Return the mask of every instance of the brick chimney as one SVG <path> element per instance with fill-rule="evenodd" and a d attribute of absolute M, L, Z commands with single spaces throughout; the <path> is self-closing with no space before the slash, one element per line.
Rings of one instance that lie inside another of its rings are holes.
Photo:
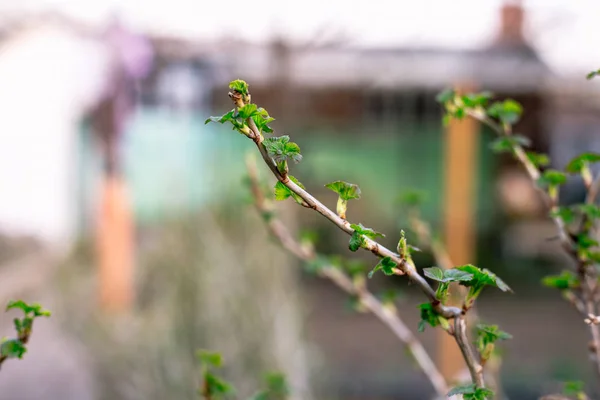
<path fill-rule="evenodd" d="M 495 41 L 505 45 L 515 45 L 524 44 L 525 42 L 523 31 L 525 13 L 520 0 L 505 1 L 500 10 L 500 25 L 498 35 Z"/>

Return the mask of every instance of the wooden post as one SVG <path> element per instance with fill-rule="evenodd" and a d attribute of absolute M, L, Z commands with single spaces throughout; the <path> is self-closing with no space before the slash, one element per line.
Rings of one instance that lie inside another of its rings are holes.
<path fill-rule="evenodd" d="M 471 118 L 466 118 L 460 121 L 452 120 L 446 131 L 445 161 L 444 224 L 444 238 L 450 258 L 457 265 L 474 263 L 476 239 L 475 226 L 474 222 L 476 210 L 476 182 L 478 165 L 477 158 L 477 152 L 479 129 L 478 122 Z M 438 360 L 442 374 L 450 381 L 456 380 L 458 374 L 464 370 L 466 366 L 460 351 L 454 339 L 444 331 L 439 330 L 438 344 L 439 344 Z M 461 305 L 457 299 L 461 297 L 455 288 L 449 299 L 451 305 Z M 463 85 L 456 90 L 463 93 L 475 91 L 473 85 Z"/>
<path fill-rule="evenodd" d="M 120 112 L 118 99 L 122 93 L 117 92 L 102 101 L 98 107 L 92 114 L 92 126 L 101 143 L 104 167 L 99 196 L 99 207 L 97 216 L 95 237 L 96 241 L 97 260 L 99 269 L 99 298 L 100 306 L 104 311 L 115 312 L 125 312 L 130 310 L 133 305 L 134 297 L 134 224 L 125 181 L 122 171 L 118 148 L 118 142 L 123 125 L 121 120 L 123 116 Z M 120 87 L 125 87 L 126 81 Z"/>

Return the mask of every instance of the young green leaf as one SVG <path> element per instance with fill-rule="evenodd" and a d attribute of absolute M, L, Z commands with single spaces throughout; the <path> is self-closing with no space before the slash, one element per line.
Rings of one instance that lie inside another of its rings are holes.
<path fill-rule="evenodd" d="M 577 209 L 589 219 L 592 220 L 596 219 L 600 219 L 600 206 L 595 204 L 582 204 L 577 206 Z"/>
<path fill-rule="evenodd" d="M 477 336 L 476 343 L 482 359 L 486 360 L 490 358 L 494 349 L 496 341 L 512 339 L 512 335 L 500 330 L 497 325 L 486 325 L 480 324 L 476 326 L 476 334 Z"/>
<path fill-rule="evenodd" d="M 291 140 L 287 134 L 283 136 L 279 137 L 268 138 L 263 141 L 263 143 L 270 157 L 277 163 L 283 162 L 290 158 L 296 163 L 300 162 L 302 160 L 302 156 L 300 153 L 300 147 L 296 143 L 288 141 Z"/>
<path fill-rule="evenodd" d="M 586 152 L 574 158 L 569 162 L 565 168 L 567 172 L 574 174 L 582 172 L 583 169 L 591 164 L 595 163 L 600 162 L 600 154 L 591 152 Z"/>
<path fill-rule="evenodd" d="M 589 81 L 590 80 L 599 75 L 600 75 L 600 69 L 598 70 L 592 71 L 586 75 L 586 77 Z"/>
<path fill-rule="evenodd" d="M 361 191 L 358 185 L 349 183 L 342 181 L 335 181 L 325 185 L 325 186 L 338 194 L 340 198 L 344 200 L 359 199 L 361 194 Z"/>
<path fill-rule="evenodd" d="M 360 248 L 365 244 L 365 239 L 363 235 L 358 231 L 355 230 L 351 236 L 349 242 L 349 249 L 354 252 L 358 250 Z"/>
<path fill-rule="evenodd" d="M 4 339 L 0 344 L 0 356 L 6 358 L 15 358 L 22 359 L 27 350 L 24 344 L 18 339 Z"/>
<path fill-rule="evenodd" d="M 472 279 L 465 281 L 460 281 L 460 284 L 469 288 L 465 301 L 465 307 L 471 308 L 473 304 L 485 286 L 494 286 L 503 291 L 511 291 L 509 286 L 492 272 L 486 269 L 481 269 L 475 266 L 469 264 L 456 268 L 459 270 L 473 275 Z"/>
<path fill-rule="evenodd" d="M 198 360 L 204 365 L 216 368 L 220 368 L 222 365 L 222 358 L 221 354 L 215 352 L 211 352 L 206 350 L 198 350 L 196 353 Z"/>
<path fill-rule="evenodd" d="M 279 181 L 275 184 L 274 191 L 275 199 L 279 201 L 284 200 L 291 196 L 298 204 L 303 204 L 303 199 L 295 193 L 284 184 Z M 294 176 L 288 175 L 289 179 L 303 189 L 304 189 L 303 184 L 298 181 Z"/>
<path fill-rule="evenodd" d="M 204 389 L 203 393 L 205 396 L 205 398 L 214 399 L 220 399 L 224 396 L 233 395 L 235 391 L 232 385 L 228 382 L 208 371 L 204 373 Z"/>
<path fill-rule="evenodd" d="M 551 186 L 557 186 L 566 183 L 567 179 L 564 173 L 557 170 L 551 169 L 547 169 L 538 180 L 538 184 L 544 187 Z"/>
<path fill-rule="evenodd" d="M 508 136 L 501 136 L 496 139 L 489 145 L 493 152 L 498 153 L 509 152 L 513 152 L 516 147 L 527 147 L 531 145 L 531 141 L 526 137 L 519 135 L 512 135 Z"/>
<path fill-rule="evenodd" d="M 493 97 L 493 93 L 488 91 L 484 91 L 479 93 L 472 93 L 465 95 L 461 96 L 461 100 L 464 105 L 469 108 L 484 107 L 486 106 L 489 100 Z"/>
<path fill-rule="evenodd" d="M 570 271 L 566 270 L 559 275 L 555 275 L 547 276 L 542 279 L 542 284 L 545 286 L 562 290 L 572 289 L 578 287 L 580 283 L 578 277 Z"/>
<path fill-rule="evenodd" d="M 526 154 L 530 162 L 535 166 L 539 168 L 540 167 L 545 167 L 549 165 L 550 164 L 550 160 L 549 156 L 545 154 L 528 151 Z"/>
<path fill-rule="evenodd" d="M 227 113 L 221 116 L 212 116 L 205 120 L 205 124 L 207 124 L 211 122 L 217 122 L 222 124 L 228 121 L 234 120 L 235 108 Z"/>
<path fill-rule="evenodd" d="M 242 119 L 244 120 L 256 114 L 258 109 L 257 105 L 252 103 L 249 103 L 238 109 L 238 113 L 237 117 Z"/>
<path fill-rule="evenodd" d="M 569 207 L 554 207 L 550 212 L 550 216 L 554 218 L 558 217 L 562 219 L 567 225 L 575 220 L 575 212 Z"/>
<path fill-rule="evenodd" d="M 457 395 L 462 395 L 464 400 L 485 400 L 493 398 L 494 394 L 490 389 L 484 388 L 477 388 L 475 384 L 467 384 L 458 386 L 457 386 L 450 390 L 447 396 L 449 397 Z"/>
<path fill-rule="evenodd" d="M 394 269 L 395 267 L 396 269 L 397 265 L 396 263 L 392 261 L 391 257 L 383 257 L 379 262 L 374 268 L 373 270 L 369 272 L 368 277 L 371 278 L 376 271 L 381 270 L 385 275 L 390 276 L 396 274 L 394 273 Z"/>
<path fill-rule="evenodd" d="M 362 235 L 363 235 L 371 239 L 375 239 L 378 237 L 385 237 L 385 235 L 370 228 L 368 228 L 359 223 L 358 225 L 356 224 L 351 224 L 351 228 Z"/>
<path fill-rule="evenodd" d="M 496 118 L 503 122 L 505 124 L 512 125 L 516 124 L 519 120 L 521 116 L 522 112 L 522 106 L 517 102 L 511 99 L 507 99 L 502 102 L 495 102 L 488 108 L 487 112 L 489 116 Z"/>
<path fill-rule="evenodd" d="M 232 81 L 231 81 L 228 88 L 239 93 L 245 96 L 249 95 L 249 86 L 245 81 L 239 79 Z"/>
<path fill-rule="evenodd" d="M 21 300 L 15 301 L 9 301 L 7 305 L 6 310 L 7 311 L 11 309 L 18 309 L 22 310 L 25 315 L 29 317 L 36 317 L 45 316 L 47 317 L 51 315 L 50 311 L 43 309 L 40 304 L 36 303 L 29 304 Z"/>
<path fill-rule="evenodd" d="M 431 267 L 429 268 L 425 268 L 424 271 L 425 276 L 436 281 L 445 283 L 456 282 L 464 282 L 469 281 L 473 278 L 473 274 L 459 269 L 455 269 L 443 270 L 438 267 Z"/>
<path fill-rule="evenodd" d="M 414 190 L 408 190 L 403 193 L 399 196 L 397 201 L 402 205 L 408 207 L 416 207 L 422 205 L 426 200 L 427 195 L 424 191 Z"/>
<path fill-rule="evenodd" d="M 428 324 L 433 327 L 439 326 L 441 325 L 444 329 L 448 329 L 449 325 L 447 319 L 442 316 L 438 314 L 434 307 L 431 303 L 423 303 L 419 305 L 421 320 L 418 327 L 418 332 L 423 332 Z"/>
<path fill-rule="evenodd" d="M 272 133 L 273 130 L 268 124 L 275 120 L 275 118 L 270 117 L 267 111 L 263 108 L 258 108 L 256 113 L 252 114 L 252 118 L 255 124 L 261 133 Z"/>
<path fill-rule="evenodd" d="M 586 400 L 588 396 L 585 396 L 584 389 L 584 383 L 580 381 L 568 381 L 563 383 L 563 394 L 567 396 L 574 396 L 578 398 L 576 399 Z"/>

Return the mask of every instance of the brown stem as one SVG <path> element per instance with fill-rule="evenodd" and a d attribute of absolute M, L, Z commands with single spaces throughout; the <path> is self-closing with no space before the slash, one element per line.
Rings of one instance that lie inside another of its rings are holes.
<path fill-rule="evenodd" d="M 483 368 L 477 359 L 472 348 L 469 344 L 466 329 L 466 324 L 463 316 L 454 319 L 455 328 L 454 335 L 465 360 L 473 382 L 479 388 L 484 388 L 485 384 L 483 376 Z"/>

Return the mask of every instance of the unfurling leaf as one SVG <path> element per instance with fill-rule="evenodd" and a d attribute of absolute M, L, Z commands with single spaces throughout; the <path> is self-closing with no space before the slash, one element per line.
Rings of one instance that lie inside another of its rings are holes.
<path fill-rule="evenodd" d="M 229 85 L 229 89 L 233 90 L 243 95 L 247 96 L 249 93 L 249 86 L 245 81 L 238 79 L 237 80 L 231 81 Z"/>
<path fill-rule="evenodd" d="M 424 271 L 425 276 L 436 281 L 445 283 L 454 282 L 463 282 L 470 281 L 475 276 L 471 273 L 457 269 L 442 270 L 441 268 L 437 267 L 431 267 L 429 268 L 425 268 Z"/>
<path fill-rule="evenodd" d="M 537 183 L 544 187 L 549 186 L 556 186 L 564 184 L 567 180 L 566 175 L 562 172 L 557 170 L 549 169 L 542 174 Z"/>
<path fill-rule="evenodd" d="M 542 284 L 545 286 L 554 288 L 562 290 L 570 289 L 578 287 L 580 282 L 578 278 L 575 274 L 570 271 L 565 270 L 559 275 L 555 275 L 547 276 L 542 279 Z"/>
<path fill-rule="evenodd" d="M 476 331 L 477 337 L 476 342 L 481 358 L 485 360 L 489 359 L 493 352 L 495 347 L 495 343 L 498 341 L 511 339 L 512 335 L 500 330 L 497 325 L 486 325 L 480 324 L 476 326 Z"/>
<path fill-rule="evenodd" d="M 433 327 L 442 325 L 446 330 L 449 325 L 447 319 L 442 316 L 438 314 L 434 307 L 431 303 L 423 303 L 419 305 L 421 320 L 418 327 L 418 332 L 423 332 L 427 324 Z"/>
<path fill-rule="evenodd" d="M 457 395 L 462 395 L 464 400 L 485 400 L 493 398 L 494 394 L 490 389 L 484 388 L 477 388 L 475 384 L 467 384 L 454 387 L 447 395 L 449 397 Z"/>
<path fill-rule="evenodd" d="M 275 185 L 274 189 L 275 199 L 279 201 L 284 200 L 291 196 L 298 204 L 303 204 L 303 199 L 295 193 L 289 188 L 284 184 L 282 182 L 278 181 Z M 289 179 L 303 189 L 304 189 L 303 184 L 298 181 L 294 176 L 288 175 Z"/>
<path fill-rule="evenodd" d="M 356 224 L 351 224 L 351 228 L 362 235 L 363 235 L 371 239 L 375 239 L 378 237 L 385 237 L 385 235 L 370 228 L 368 228 L 359 223 L 358 225 Z"/>
<path fill-rule="evenodd" d="M 24 344 L 18 339 L 8 339 L 0 342 L 0 356 L 8 358 L 16 358 L 21 359 L 27 350 Z"/>
<path fill-rule="evenodd" d="M 365 239 L 363 235 L 357 231 L 354 231 L 349 241 L 349 249 L 354 252 L 358 250 L 360 248 L 365 244 Z"/>
<path fill-rule="evenodd" d="M 528 151 L 526 154 L 528 158 L 533 165 L 537 167 L 545 167 L 549 165 L 550 164 L 550 160 L 549 156 L 545 154 Z"/>
<path fill-rule="evenodd" d="M 338 194 L 340 198 L 344 200 L 359 199 L 361 194 L 361 191 L 358 185 L 341 181 L 335 181 L 324 185 L 328 188 Z"/>
<path fill-rule="evenodd" d="M 300 153 L 300 147 L 296 143 L 288 141 L 290 140 L 289 136 L 285 135 L 283 136 L 264 139 L 263 144 L 269 155 L 277 163 L 285 161 L 289 158 L 292 159 L 296 164 L 302 160 L 302 156 Z"/>
<path fill-rule="evenodd" d="M 569 162 L 565 168 L 567 172 L 574 174 L 582 172 L 583 169 L 591 164 L 595 163 L 600 162 L 600 154 L 591 152 L 586 152 L 574 158 Z"/>
<path fill-rule="evenodd" d="M 496 118 L 503 122 L 505 124 L 512 125 L 516 124 L 519 120 L 521 116 L 522 112 L 522 106 L 517 102 L 511 99 L 507 99 L 502 102 L 495 102 L 488 108 L 487 112 L 489 116 Z"/>
<path fill-rule="evenodd" d="M 511 135 L 509 136 L 501 136 L 495 139 L 490 145 L 492 150 L 497 153 L 508 152 L 512 152 L 517 146 L 523 147 L 527 147 L 531 145 L 531 141 L 526 137 L 519 135 Z"/>
<path fill-rule="evenodd" d="M 379 262 L 374 268 L 373 270 L 369 272 L 368 277 L 371 278 L 376 271 L 380 270 L 386 275 L 390 276 L 391 275 L 395 275 L 394 270 L 397 266 L 397 264 L 396 263 L 392 261 L 391 257 L 383 257 Z"/>

